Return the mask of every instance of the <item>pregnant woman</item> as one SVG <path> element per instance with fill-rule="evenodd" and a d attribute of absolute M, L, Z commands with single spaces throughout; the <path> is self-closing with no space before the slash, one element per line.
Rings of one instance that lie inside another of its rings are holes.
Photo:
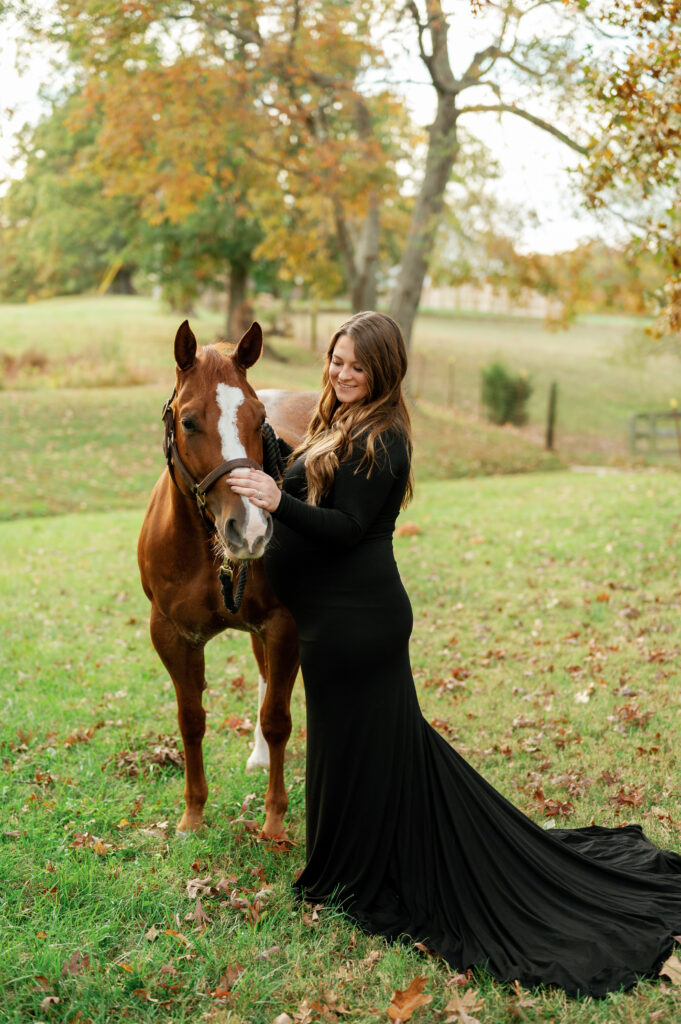
<path fill-rule="evenodd" d="M 393 556 L 392 537 L 396 517 L 412 493 L 410 423 L 401 388 L 408 362 L 399 326 L 386 315 L 368 311 L 354 316 L 335 333 L 328 348 L 321 398 L 305 439 L 290 456 L 281 492 L 272 478 L 255 469 L 232 472 L 231 487 L 274 515 L 274 535 L 265 555 L 269 583 L 296 620 L 307 706 L 306 865 L 295 886 L 301 897 L 316 902 L 335 900 L 367 931 L 422 941 L 460 971 L 477 964 L 502 980 L 518 979 L 522 985 L 554 984 L 571 994 L 600 996 L 658 972 L 681 928 L 681 856 L 655 847 L 637 826 L 543 831 L 495 790 L 422 718 L 407 651 L 413 614 Z"/>

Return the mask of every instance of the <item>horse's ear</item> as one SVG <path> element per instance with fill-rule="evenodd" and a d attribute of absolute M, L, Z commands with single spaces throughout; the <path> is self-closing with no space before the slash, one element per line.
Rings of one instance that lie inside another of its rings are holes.
<path fill-rule="evenodd" d="M 195 361 L 197 348 L 197 342 L 187 320 L 180 325 L 175 338 L 174 347 L 175 360 L 179 369 L 184 371 L 190 369 L 193 365 Z"/>
<path fill-rule="evenodd" d="M 236 363 L 241 369 L 246 370 L 253 365 L 259 358 L 262 352 L 263 338 L 262 329 L 258 322 L 253 322 L 241 338 L 238 343 L 233 353 L 233 357 Z"/>

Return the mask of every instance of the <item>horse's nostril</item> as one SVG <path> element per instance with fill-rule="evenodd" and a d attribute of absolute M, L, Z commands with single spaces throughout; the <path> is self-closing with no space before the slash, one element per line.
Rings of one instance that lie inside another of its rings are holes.
<path fill-rule="evenodd" d="M 229 518 L 225 527 L 225 538 L 228 544 L 238 546 L 242 545 L 244 540 L 242 533 L 235 518 Z"/>

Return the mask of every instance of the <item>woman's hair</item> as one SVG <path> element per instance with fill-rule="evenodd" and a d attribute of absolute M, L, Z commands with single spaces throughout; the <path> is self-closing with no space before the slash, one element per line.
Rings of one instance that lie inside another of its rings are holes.
<path fill-rule="evenodd" d="M 374 311 L 365 311 L 356 314 L 335 332 L 328 347 L 322 378 L 322 393 L 306 434 L 294 452 L 292 459 L 305 451 L 308 492 L 308 503 L 316 505 L 329 490 L 339 464 L 351 456 L 354 442 L 362 435 L 366 450 L 357 470 L 365 466 L 369 477 L 376 462 L 376 441 L 385 449 L 382 435 L 388 430 L 400 434 L 411 452 L 411 423 L 401 387 L 407 368 L 407 352 L 400 328 L 390 316 Z M 348 403 L 339 403 L 329 376 L 329 369 L 336 342 L 345 334 L 354 343 L 354 358 L 365 374 L 367 394 L 364 399 Z M 413 491 L 413 479 L 410 471 L 402 507 L 410 501 Z"/>

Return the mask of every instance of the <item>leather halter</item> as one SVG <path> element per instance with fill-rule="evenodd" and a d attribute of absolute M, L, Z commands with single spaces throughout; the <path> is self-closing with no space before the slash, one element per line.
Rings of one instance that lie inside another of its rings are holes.
<path fill-rule="evenodd" d="M 224 461 L 205 476 L 202 481 L 197 481 L 182 461 L 176 442 L 174 416 L 172 403 L 176 395 L 176 388 L 163 407 L 162 418 L 164 425 L 163 449 L 171 478 L 177 487 L 176 472 L 195 498 L 203 520 L 211 531 L 215 531 L 215 525 L 206 512 L 206 495 L 220 478 L 235 469 L 248 467 L 258 469 L 263 469 L 259 463 L 249 458 L 240 458 Z"/>

